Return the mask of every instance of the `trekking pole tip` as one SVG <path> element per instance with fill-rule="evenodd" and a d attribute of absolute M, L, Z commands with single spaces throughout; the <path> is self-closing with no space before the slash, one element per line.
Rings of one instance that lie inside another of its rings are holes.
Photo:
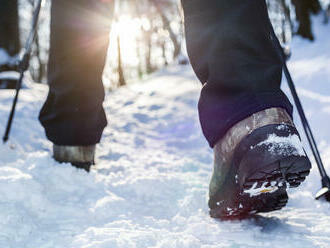
<path fill-rule="evenodd" d="M 3 137 L 2 139 L 4 144 L 7 142 L 9 138 L 7 132 Z"/>
<path fill-rule="evenodd" d="M 326 176 L 322 178 L 322 189 L 318 191 L 318 192 L 315 197 L 316 201 L 317 200 L 324 198 L 326 201 L 330 202 L 330 178 L 327 176 Z"/>

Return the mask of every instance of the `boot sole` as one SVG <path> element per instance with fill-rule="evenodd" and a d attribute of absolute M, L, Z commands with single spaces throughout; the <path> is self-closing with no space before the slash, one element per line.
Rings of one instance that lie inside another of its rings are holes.
<path fill-rule="evenodd" d="M 258 213 L 264 213 L 279 210 L 286 206 L 288 199 L 287 188 L 297 188 L 306 178 L 310 172 L 310 163 L 307 157 L 290 156 L 264 167 L 262 171 L 257 171 L 246 178 L 240 190 L 237 205 L 233 208 L 227 208 L 225 212 L 222 213 L 222 218 L 246 217 L 246 216 Z M 218 219 L 220 217 L 216 214 Z"/>
<path fill-rule="evenodd" d="M 246 200 L 244 202 L 253 203 L 253 210 L 259 212 L 268 212 L 281 209 L 285 206 L 288 200 L 287 187 L 296 188 L 306 179 L 310 172 L 310 163 L 307 157 L 300 157 L 292 156 L 281 160 L 266 167 L 264 171 L 259 171 L 246 179 L 243 185 L 242 195 Z M 248 192 L 254 187 L 254 195 Z M 259 204 L 254 204 L 255 199 Z"/>
<path fill-rule="evenodd" d="M 276 125 L 269 125 L 258 129 L 241 141 L 240 145 L 236 148 L 230 174 L 228 175 L 227 192 L 223 187 L 220 197 L 216 195 L 212 200 L 216 202 L 218 206 L 211 209 L 210 212 L 211 217 L 225 219 L 238 218 L 245 217 L 252 214 L 280 210 L 287 204 L 288 200 L 287 188 L 297 188 L 306 178 L 310 174 L 311 164 L 305 152 L 300 150 L 293 145 L 285 143 L 276 146 L 260 143 L 267 139 L 269 134 L 273 133 L 280 137 L 287 137 L 290 135 L 299 135 L 296 129 L 291 126 L 280 128 Z M 230 181 L 230 178 L 235 178 L 234 182 Z M 283 150 L 273 150 L 278 147 Z"/>

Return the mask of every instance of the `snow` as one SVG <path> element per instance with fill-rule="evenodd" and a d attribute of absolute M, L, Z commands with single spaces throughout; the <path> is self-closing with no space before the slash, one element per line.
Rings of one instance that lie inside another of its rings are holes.
<path fill-rule="evenodd" d="M 273 134 L 269 134 L 267 139 L 261 142 L 256 145 L 257 146 L 267 145 L 269 150 L 273 155 L 276 151 L 276 154 L 280 152 L 282 154 L 288 153 L 287 154 L 287 155 L 291 154 L 299 156 L 306 156 L 301 142 L 298 136 L 299 135 L 290 135 L 287 137 L 283 137 L 277 136 L 274 132 Z M 277 127 L 282 129 L 282 126 Z M 294 150 L 291 149 L 294 148 Z"/>
<path fill-rule="evenodd" d="M 0 65 L 6 64 L 10 59 L 10 57 L 6 51 L 2 48 L 0 48 Z"/>
<path fill-rule="evenodd" d="M 265 186 L 269 183 L 268 182 L 264 182 L 261 186 L 262 187 L 257 187 L 258 183 L 256 181 L 249 190 L 244 190 L 244 193 L 249 194 L 251 198 L 252 197 L 260 195 L 264 193 L 271 193 L 276 192 L 279 188 L 280 187 L 276 186 L 277 182 L 273 180 L 269 186 Z"/>
<path fill-rule="evenodd" d="M 17 61 L 17 57 L 18 55 L 12 57 L 8 54 L 6 50 L 2 48 L 0 48 L 0 66 L 6 64 L 15 64 Z"/>
<path fill-rule="evenodd" d="M 10 80 L 14 80 L 18 81 L 20 76 L 20 73 L 16 71 L 2 71 L 4 72 L 0 72 L 0 81 L 4 79 Z M 31 76 L 29 72 L 25 72 L 24 77 L 22 83 L 22 89 L 28 88 L 32 88 L 33 81 Z"/>
<path fill-rule="evenodd" d="M 186 66 L 170 68 L 155 74 L 148 80 L 109 93 L 104 105 L 110 123 L 97 150 L 97 167 L 89 174 L 65 164 L 57 164 L 51 157 L 51 143 L 47 141 L 37 120 L 38 114 L 47 93 L 45 87 L 36 86 L 21 92 L 11 138 L 8 144 L 0 146 L 0 247 L 50 248 L 110 248 L 122 247 L 151 248 L 175 247 L 180 248 L 251 247 L 330 247 L 330 203 L 314 200 L 314 195 L 321 187 L 318 173 L 314 160 L 312 173 L 298 190 L 289 191 L 290 200 L 287 207 L 280 211 L 260 215 L 253 219 L 223 222 L 209 218 L 207 203 L 208 185 L 212 169 L 212 151 L 207 145 L 200 130 L 197 111 L 197 103 L 200 86 L 190 68 Z M 330 36 L 327 27 L 321 26 L 316 29 L 318 40 L 314 43 L 297 39 L 293 44 L 293 57 L 289 64 L 300 95 L 327 169 L 330 173 L 330 134 L 328 124 L 330 120 L 330 87 L 329 80 Z M 0 135 L 4 130 L 14 91 L 10 90 L 0 90 Z M 298 125 L 299 121 L 296 112 L 295 120 Z M 311 151 L 304 145 L 311 158 Z M 304 138 L 300 125 L 299 130 Z"/>

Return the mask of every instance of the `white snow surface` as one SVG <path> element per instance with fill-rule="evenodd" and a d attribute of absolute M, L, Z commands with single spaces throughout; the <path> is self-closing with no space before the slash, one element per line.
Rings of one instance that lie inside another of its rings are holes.
<path fill-rule="evenodd" d="M 0 65 L 6 64 L 10 59 L 10 57 L 6 51 L 4 50 L 6 49 L 0 48 Z"/>
<path fill-rule="evenodd" d="M 287 137 L 282 137 L 278 136 L 274 133 L 268 135 L 267 139 L 257 144 L 257 146 L 266 145 L 268 146 L 268 150 L 273 154 L 277 154 L 279 153 L 284 154 L 288 154 L 286 155 L 292 154 L 300 156 L 305 156 L 305 153 L 301 142 L 298 136 L 299 135 L 293 134 L 295 135 L 290 135 Z M 293 148 L 295 149 L 292 151 L 290 150 Z M 277 127 L 281 129 L 281 126 Z M 288 148 L 291 148 L 289 151 Z"/>
<path fill-rule="evenodd" d="M 11 57 L 7 52 L 5 49 L 1 48 L 0 49 L 0 65 L 7 64 L 12 64 L 16 63 L 17 59 L 17 56 L 15 56 Z"/>
<path fill-rule="evenodd" d="M 20 96 L 11 138 L 7 145 L 0 144 L 0 247 L 13 248 L 114 248 L 118 247 L 129 248 L 161 248 L 175 247 L 180 248 L 251 247 L 330 247 L 330 203 L 314 200 L 314 195 L 321 186 L 314 159 L 312 173 L 299 189 L 289 192 L 290 199 L 287 207 L 280 211 L 260 215 L 254 219 L 222 222 L 208 217 L 207 192 L 212 169 L 212 154 L 200 130 L 197 111 L 197 101 L 201 87 L 189 66 L 178 68 L 171 68 L 155 74 L 148 80 L 109 93 L 104 105 L 110 123 L 97 150 L 97 168 L 90 173 L 75 169 L 68 164 L 58 164 L 51 157 L 51 143 L 45 139 L 43 130 L 37 120 L 38 112 L 47 94 L 45 86 L 23 90 Z M 329 27 L 318 26 L 316 30 L 318 39 L 315 43 L 298 39 L 293 42 L 293 57 L 289 64 L 327 169 L 330 174 L 330 36 Z M 14 91 L 0 90 L 0 133 L 3 134 Z M 295 122 L 300 123 L 296 115 Z"/>
<path fill-rule="evenodd" d="M 276 185 L 277 183 L 278 182 L 274 181 L 268 186 L 265 186 L 269 183 L 268 182 L 264 182 L 261 186 L 262 187 L 257 187 L 258 183 L 256 181 L 249 190 L 244 190 L 244 193 L 249 194 L 251 198 L 252 197 L 260 195 L 264 193 L 272 193 L 278 190 L 280 188 Z"/>
<path fill-rule="evenodd" d="M 2 71 L 4 72 L 0 72 L 0 80 L 7 79 L 11 80 L 15 80 L 18 81 L 20 76 L 20 73 L 16 71 Z M 21 88 L 24 89 L 28 88 L 37 87 L 35 86 L 37 85 L 33 86 L 34 83 L 30 73 L 28 71 L 24 73 L 24 78 L 23 76 L 22 84 Z"/>

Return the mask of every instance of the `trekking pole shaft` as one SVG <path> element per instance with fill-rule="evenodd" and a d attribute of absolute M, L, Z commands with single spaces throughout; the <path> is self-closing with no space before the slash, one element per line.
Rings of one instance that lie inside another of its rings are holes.
<path fill-rule="evenodd" d="M 303 126 L 305 132 L 310 146 L 317 165 L 321 176 L 323 178 L 327 177 L 327 174 L 324 167 L 320 154 L 318 150 L 317 145 L 310 127 L 306 117 L 301 103 L 299 98 L 293 81 L 286 62 L 286 57 L 280 42 L 275 33 L 269 18 L 267 20 L 270 29 L 269 29 L 271 36 L 273 42 L 278 51 L 279 55 L 281 58 L 283 62 L 283 67 L 285 76 L 296 106 Z"/>
<path fill-rule="evenodd" d="M 306 135 L 314 157 L 320 173 L 322 179 L 321 183 L 323 188 L 316 194 L 316 199 L 319 199 L 324 196 L 327 201 L 330 201 L 330 179 L 327 174 L 322 161 L 317 145 L 306 117 L 301 103 L 299 98 L 293 81 L 286 62 L 286 57 L 283 49 L 278 38 L 277 37 L 270 21 L 269 16 L 267 16 L 266 21 L 268 24 L 271 39 L 273 42 L 275 47 L 278 51 L 278 53 L 282 62 L 283 67 L 285 76 L 296 106 L 303 126 Z"/>
<path fill-rule="evenodd" d="M 35 38 L 39 16 L 41 8 L 41 5 L 43 0 L 38 0 L 38 2 L 36 8 L 34 12 L 32 23 L 32 28 L 30 33 L 29 34 L 25 47 L 25 53 L 30 54 L 32 47 L 33 42 Z"/>
<path fill-rule="evenodd" d="M 3 141 L 4 143 L 8 141 L 13 119 L 15 112 L 17 102 L 20 90 L 21 87 L 17 87 L 17 88 L 13 103 L 9 118 L 7 124 L 5 134 L 3 138 Z M 23 78 L 24 72 L 21 72 L 20 75 L 20 77 L 18 81 L 17 85 L 21 85 L 22 84 L 22 80 Z"/>
<path fill-rule="evenodd" d="M 299 98 L 295 87 L 291 76 L 290 74 L 286 63 L 284 63 L 284 72 L 291 92 L 296 106 L 302 123 L 313 154 L 320 172 L 321 176 L 323 177 L 327 176 L 323 163 L 314 138 L 310 127 L 306 117 L 301 103 Z"/>
<path fill-rule="evenodd" d="M 20 75 L 19 79 L 16 84 L 16 92 L 7 124 L 5 134 L 3 137 L 3 141 L 4 143 L 8 141 L 11 128 L 14 116 L 17 103 L 20 90 L 22 85 L 22 81 L 24 76 L 24 72 L 28 69 L 29 63 L 30 54 L 32 49 L 32 45 L 35 38 L 37 29 L 37 25 L 41 8 L 42 2 L 44 0 L 38 0 L 38 2 L 36 8 L 33 15 L 32 28 L 27 40 L 24 51 L 24 54 L 19 64 L 19 69 Z"/>

